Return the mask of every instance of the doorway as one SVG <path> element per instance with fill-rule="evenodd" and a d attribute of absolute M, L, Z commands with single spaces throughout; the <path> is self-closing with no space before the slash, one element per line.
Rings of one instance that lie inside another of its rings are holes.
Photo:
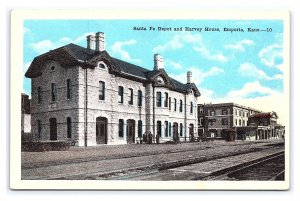
<path fill-rule="evenodd" d="M 135 142 L 135 121 L 131 119 L 130 119 L 128 120 L 127 121 L 127 130 L 126 135 L 127 143 L 130 144 Z"/>
<path fill-rule="evenodd" d="M 179 140 L 178 124 L 179 123 L 174 122 L 173 125 L 173 138 L 177 140 L 178 139 Z"/>
<path fill-rule="evenodd" d="M 103 117 L 99 117 L 97 118 L 96 119 L 96 143 L 99 144 L 107 144 L 107 118 Z"/>
<path fill-rule="evenodd" d="M 51 118 L 49 119 L 50 125 L 50 140 L 57 140 L 57 122 L 56 118 Z"/>

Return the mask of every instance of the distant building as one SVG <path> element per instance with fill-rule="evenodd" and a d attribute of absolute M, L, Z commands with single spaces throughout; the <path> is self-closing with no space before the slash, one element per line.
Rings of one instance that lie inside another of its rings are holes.
<path fill-rule="evenodd" d="M 30 112 L 31 104 L 31 100 L 27 94 L 23 93 L 21 95 L 21 132 L 24 133 L 30 133 L 31 131 L 31 117 Z"/>
<path fill-rule="evenodd" d="M 187 72 L 187 83 L 182 83 L 170 77 L 164 69 L 163 57 L 158 54 L 154 54 L 154 64 L 151 70 L 112 57 L 105 49 L 105 35 L 101 31 L 94 35 L 87 36 L 87 47 L 83 47 L 73 44 L 69 44 L 35 57 L 25 75 L 32 80 L 32 117 L 31 121 L 33 134 L 40 140 L 67 140 L 75 142 L 77 146 L 93 146 L 101 144 L 118 144 L 139 143 L 144 133 L 151 133 L 153 138 L 158 135 L 161 142 L 172 140 L 175 135 L 182 141 L 187 141 L 197 135 L 197 103 L 201 93 L 192 81 L 192 72 Z"/>
<path fill-rule="evenodd" d="M 285 127 L 277 123 L 278 116 L 276 112 L 267 112 L 267 113 L 245 106 L 233 103 L 221 103 L 217 104 L 198 104 L 198 133 L 200 137 L 205 138 L 226 139 L 226 130 L 235 130 L 235 139 L 246 140 L 258 140 L 273 139 L 284 138 L 285 132 Z"/>
<path fill-rule="evenodd" d="M 217 104 L 198 104 L 198 132 L 200 137 L 208 137 L 220 139 L 225 139 L 225 133 L 226 129 L 247 127 L 248 123 L 248 117 L 254 114 L 261 112 L 261 111 L 245 106 L 233 103 L 221 103 Z"/>
<path fill-rule="evenodd" d="M 265 139 L 274 139 L 281 138 L 284 131 L 282 131 L 282 126 L 277 125 L 277 121 L 278 117 L 276 112 L 268 112 L 266 113 L 259 113 L 249 116 L 249 125 L 257 127 L 256 140 Z"/>

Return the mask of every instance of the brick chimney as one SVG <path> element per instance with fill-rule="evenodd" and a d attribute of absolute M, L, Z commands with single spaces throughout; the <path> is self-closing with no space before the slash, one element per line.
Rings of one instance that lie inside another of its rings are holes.
<path fill-rule="evenodd" d="M 88 35 L 87 38 L 87 48 L 93 50 L 95 49 L 95 37 L 91 35 Z"/>
<path fill-rule="evenodd" d="M 105 49 L 105 34 L 102 32 L 97 32 L 95 36 L 96 44 L 96 46 L 95 50 L 98 51 L 104 51 Z"/>
<path fill-rule="evenodd" d="M 189 71 L 187 73 L 187 84 L 191 84 L 192 82 L 192 73 L 193 72 Z"/>
<path fill-rule="evenodd" d="M 162 68 L 164 68 L 164 64 L 163 57 L 161 55 L 157 54 L 155 54 L 154 57 L 154 70 L 164 69 Z"/>

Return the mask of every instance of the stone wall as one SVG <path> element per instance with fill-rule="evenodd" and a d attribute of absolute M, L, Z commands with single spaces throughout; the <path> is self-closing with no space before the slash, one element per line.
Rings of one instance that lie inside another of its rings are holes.
<path fill-rule="evenodd" d="M 98 117 L 106 118 L 107 122 L 107 144 L 127 144 L 127 120 L 134 120 L 135 138 L 134 143 L 139 142 L 138 133 L 138 120 L 142 121 L 142 133 L 149 131 L 156 136 L 156 122 L 161 120 L 163 128 L 166 120 L 173 126 L 175 122 L 183 125 L 183 138 L 189 141 L 189 127 L 192 123 L 194 127 L 194 135 L 197 136 L 197 100 L 193 93 L 185 95 L 181 93 L 170 90 L 164 87 L 155 87 L 153 92 L 153 87 L 151 83 L 146 84 L 110 74 L 107 67 L 103 68 L 99 67 L 92 69 L 84 69 L 80 67 L 64 68 L 54 61 L 51 61 L 42 66 L 42 75 L 32 79 L 32 117 L 31 121 L 33 134 L 43 141 L 50 140 L 50 118 L 56 118 L 57 126 L 57 140 L 71 140 L 75 140 L 77 146 L 85 146 L 85 141 L 87 146 L 93 146 L 97 145 L 96 138 L 96 126 Z M 99 97 L 99 81 L 105 82 L 105 99 L 100 101 Z M 57 101 L 51 101 L 51 83 L 55 83 L 57 88 Z M 171 98 L 171 111 L 168 107 L 164 107 L 164 93 L 167 92 Z M 72 137 L 67 139 L 67 117 L 71 117 L 72 124 L 71 128 Z M 118 102 L 118 86 L 124 86 L 123 104 Z M 162 107 L 156 107 L 156 91 L 162 92 Z M 70 79 L 72 83 L 72 92 L 71 99 L 67 99 L 67 79 Z M 119 119 L 124 119 L 123 137 L 119 137 Z M 42 90 L 42 101 L 38 104 L 37 88 L 40 86 Z M 133 89 L 133 105 L 129 104 L 129 88 Z M 142 90 L 142 106 L 138 106 L 138 90 Z M 162 127 L 162 141 L 172 139 L 174 136 L 166 136 Z M 181 99 L 183 102 L 183 111 L 179 112 L 179 105 Z M 41 123 L 41 130 L 39 134 L 37 125 L 38 119 Z M 177 98 L 177 108 L 174 112 L 174 98 Z M 193 113 L 190 113 L 191 102 L 193 102 Z"/>
<path fill-rule="evenodd" d="M 78 67 L 70 68 L 64 68 L 60 66 L 60 64 L 54 61 L 49 61 L 41 67 L 41 71 L 42 75 L 38 77 L 32 79 L 32 91 L 31 112 L 32 116 L 31 119 L 32 131 L 33 135 L 42 140 L 50 140 L 50 125 L 49 118 L 56 118 L 57 124 L 57 140 L 66 140 L 67 127 L 66 123 L 67 121 L 67 117 L 71 117 L 72 126 L 72 139 L 78 139 L 78 131 L 79 125 L 84 123 L 79 121 L 78 115 L 81 109 L 78 105 L 78 100 L 80 95 L 78 88 Z M 57 90 L 57 100 L 52 102 L 51 97 L 51 83 L 55 83 Z M 71 98 L 67 100 L 67 79 L 71 79 Z M 41 101 L 42 102 L 38 103 L 38 87 L 41 87 Z M 38 119 L 41 123 L 41 129 L 40 134 L 38 131 Z"/>

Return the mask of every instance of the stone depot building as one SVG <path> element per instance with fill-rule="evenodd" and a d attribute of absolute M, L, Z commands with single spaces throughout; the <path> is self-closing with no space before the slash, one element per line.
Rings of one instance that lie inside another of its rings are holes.
<path fill-rule="evenodd" d="M 32 134 L 40 141 L 57 140 L 67 140 L 75 142 L 77 146 L 94 146 L 100 144 L 117 144 L 138 143 L 144 133 L 152 132 L 153 136 L 160 135 L 160 141 L 172 140 L 174 135 L 178 136 L 181 141 L 187 141 L 197 136 L 197 104 L 200 93 L 195 84 L 191 81 L 192 73 L 187 71 L 187 83 L 182 83 L 169 77 L 164 68 L 163 58 L 159 54 L 154 54 L 154 66 L 151 70 L 111 57 L 105 49 L 105 35 L 101 31 L 92 36 L 87 36 L 87 48 L 73 44 L 69 44 L 43 54 L 34 58 L 25 76 L 31 79 L 32 83 L 31 117 Z"/>

